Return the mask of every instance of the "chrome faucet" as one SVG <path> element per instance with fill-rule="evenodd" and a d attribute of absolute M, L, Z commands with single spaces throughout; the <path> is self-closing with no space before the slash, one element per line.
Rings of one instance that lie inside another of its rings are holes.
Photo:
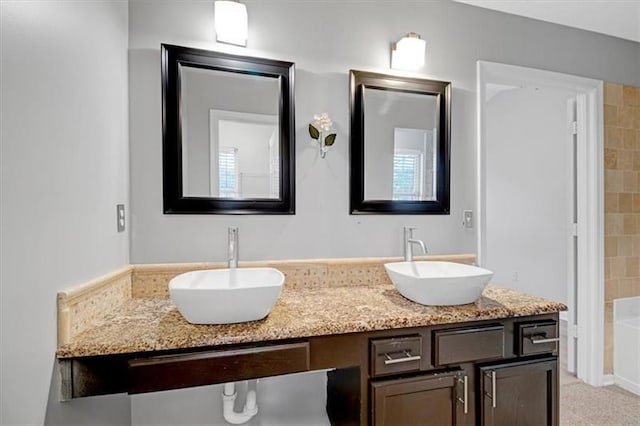
<path fill-rule="evenodd" d="M 233 268 L 237 268 L 238 264 L 238 227 L 228 227 L 228 268 L 232 269 Z"/>
<path fill-rule="evenodd" d="M 416 244 L 420 246 L 424 255 L 427 251 L 426 247 L 423 240 L 413 239 L 413 230 L 418 229 L 414 227 L 404 227 L 404 260 L 408 262 L 413 261 L 413 251 L 412 244 Z"/>

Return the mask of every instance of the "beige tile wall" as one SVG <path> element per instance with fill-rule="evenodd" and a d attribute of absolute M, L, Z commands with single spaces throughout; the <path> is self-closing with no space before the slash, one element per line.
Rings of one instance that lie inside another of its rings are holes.
<path fill-rule="evenodd" d="M 640 87 L 625 86 L 605 82 L 604 98 L 605 150 L 604 154 L 605 168 L 605 352 L 605 374 L 613 373 L 613 349 L 612 300 L 621 297 L 640 296 Z"/>

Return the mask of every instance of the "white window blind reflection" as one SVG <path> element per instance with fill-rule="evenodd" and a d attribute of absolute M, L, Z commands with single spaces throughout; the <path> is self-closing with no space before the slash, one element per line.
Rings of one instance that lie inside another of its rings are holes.
<path fill-rule="evenodd" d="M 392 200 L 418 200 L 422 199 L 422 187 L 421 183 L 423 180 L 422 153 L 418 151 L 406 150 L 399 150 L 394 152 L 393 163 L 393 189 Z"/>
<path fill-rule="evenodd" d="M 238 195 L 238 178 L 237 155 L 237 149 L 232 147 L 220 147 L 218 160 L 219 174 L 219 193 L 221 198 L 236 198 Z"/>

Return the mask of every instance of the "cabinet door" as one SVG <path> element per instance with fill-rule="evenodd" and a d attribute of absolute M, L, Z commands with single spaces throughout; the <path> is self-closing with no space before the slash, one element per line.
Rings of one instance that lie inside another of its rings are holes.
<path fill-rule="evenodd" d="M 554 426 L 558 425 L 558 391 L 557 358 L 546 358 L 541 360 L 525 361 L 485 366 L 480 368 L 481 424 L 485 426 L 538 426 L 545 425 Z"/>
<path fill-rule="evenodd" d="M 415 425 L 461 425 L 464 418 L 465 396 L 460 384 L 464 382 L 464 375 L 460 371 L 447 373 L 376 382 L 371 383 L 373 409 L 372 414 L 373 420 L 372 424 L 376 426 L 389 426 L 396 425 L 400 426 Z"/>

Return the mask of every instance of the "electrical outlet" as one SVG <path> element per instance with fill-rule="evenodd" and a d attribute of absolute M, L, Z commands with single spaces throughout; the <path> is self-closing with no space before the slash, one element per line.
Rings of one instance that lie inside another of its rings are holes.
<path fill-rule="evenodd" d="M 473 227 L 473 211 L 471 210 L 467 210 L 463 211 L 463 226 L 468 229 L 472 229 Z"/>
<path fill-rule="evenodd" d="M 117 232 L 124 232 L 125 230 L 125 205 L 123 204 L 118 204 L 117 207 Z"/>

